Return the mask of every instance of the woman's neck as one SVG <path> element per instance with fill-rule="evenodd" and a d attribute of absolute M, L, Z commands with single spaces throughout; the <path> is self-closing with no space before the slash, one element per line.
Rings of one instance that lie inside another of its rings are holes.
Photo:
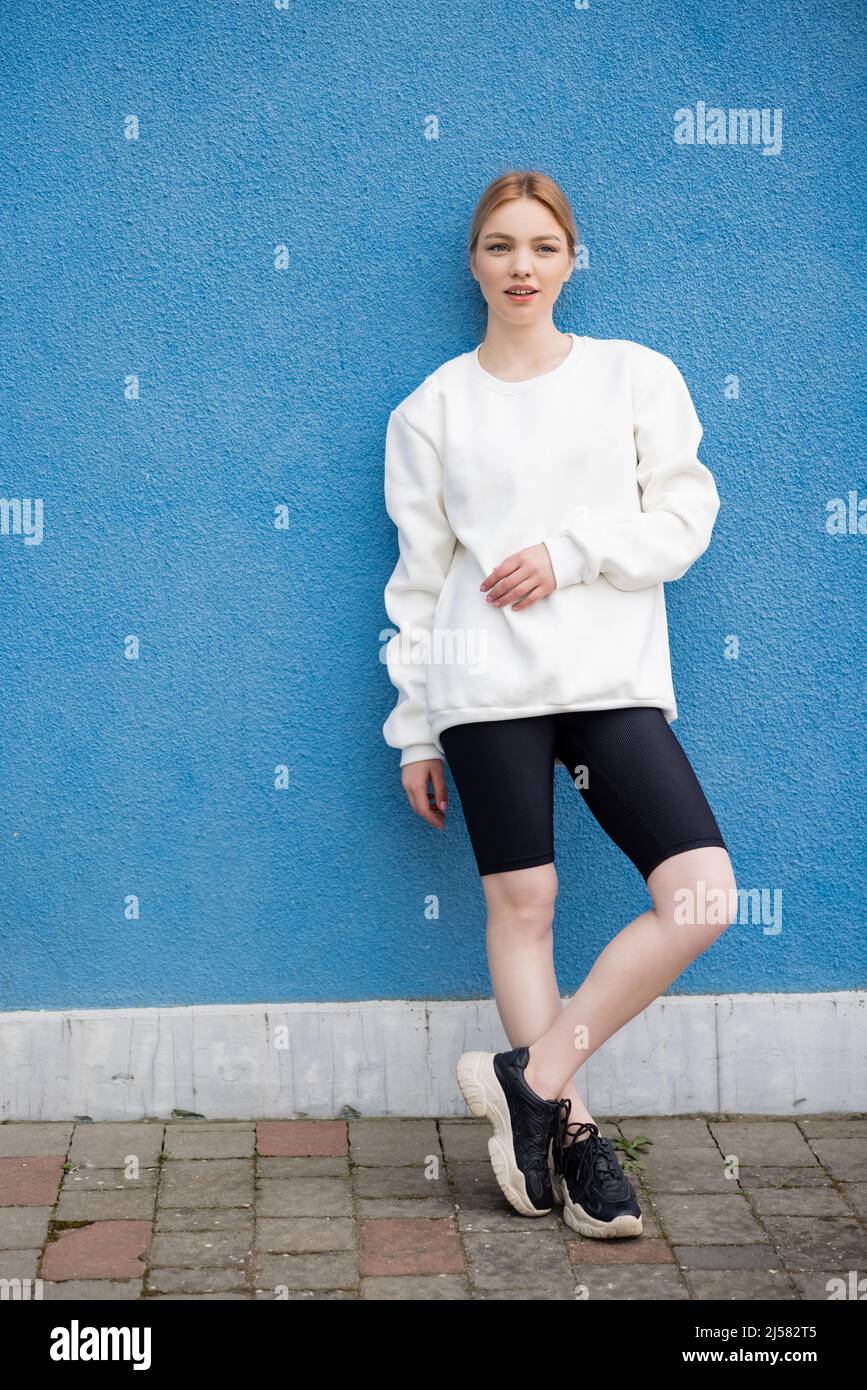
<path fill-rule="evenodd" d="M 483 369 L 505 381 L 520 381 L 554 370 L 572 350 L 573 342 L 571 333 L 562 333 L 551 323 L 525 328 L 518 331 L 508 331 L 489 321 L 485 336 L 478 350 L 478 360 Z"/>

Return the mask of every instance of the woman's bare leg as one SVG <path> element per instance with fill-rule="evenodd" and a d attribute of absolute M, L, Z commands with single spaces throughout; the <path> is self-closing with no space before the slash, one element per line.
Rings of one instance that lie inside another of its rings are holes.
<path fill-rule="evenodd" d="M 577 1068 L 615 1032 L 657 998 L 693 960 L 707 949 L 736 917 L 737 889 L 728 851 L 718 846 L 684 851 L 663 861 L 650 875 L 647 882 L 654 906 L 633 920 L 604 948 L 578 991 L 559 1012 L 547 1030 L 533 1042 L 525 1078 L 533 1090 L 546 1097 L 556 1097 Z M 692 912 L 682 921 L 678 895 L 686 890 L 696 894 L 701 880 L 712 921 L 693 920 L 702 914 Z M 716 888 L 725 899 L 725 909 L 719 918 L 709 909 Z"/>
<path fill-rule="evenodd" d="M 537 867 L 484 875 L 481 879 L 488 906 L 488 916 L 486 941 L 490 974 L 500 1019 L 512 1047 L 528 1046 L 546 1033 L 564 1010 L 553 964 L 553 922 L 558 883 L 554 864 L 545 864 Z M 577 1091 L 573 1075 L 582 1060 L 576 1052 L 573 1071 L 556 1090 L 537 1092 L 547 1099 L 569 1098 L 572 1106 L 570 1120 L 593 1120 Z"/>

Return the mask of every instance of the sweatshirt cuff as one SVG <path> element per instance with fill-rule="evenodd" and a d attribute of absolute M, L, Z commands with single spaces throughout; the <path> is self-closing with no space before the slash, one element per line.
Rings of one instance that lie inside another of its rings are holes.
<path fill-rule="evenodd" d="M 557 588 L 562 588 L 568 585 L 582 582 L 587 571 L 587 557 L 583 548 L 570 536 L 565 533 L 543 540 L 549 554 Z"/>
<path fill-rule="evenodd" d="M 406 746 L 401 752 L 400 768 L 413 762 L 431 759 L 442 759 L 443 755 L 436 744 L 418 743 Z"/>

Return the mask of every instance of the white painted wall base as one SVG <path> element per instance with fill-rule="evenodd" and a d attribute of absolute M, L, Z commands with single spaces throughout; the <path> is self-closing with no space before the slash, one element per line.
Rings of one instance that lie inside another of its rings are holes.
<path fill-rule="evenodd" d="M 305 1117 L 334 1118 L 353 1111 L 363 1116 L 464 1116 L 468 1113 L 455 1081 L 454 1064 L 464 1050 L 508 1048 L 493 999 L 466 1001 L 375 1001 L 0 1013 L 0 1119 L 37 1121 L 89 1116 L 95 1121 L 166 1117 L 178 1108 L 216 1119 Z M 663 996 L 618 1032 L 577 1071 L 578 1088 L 596 1117 L 693 1113 L 816 1114 L 867 1110 L 867 992 Z"/>

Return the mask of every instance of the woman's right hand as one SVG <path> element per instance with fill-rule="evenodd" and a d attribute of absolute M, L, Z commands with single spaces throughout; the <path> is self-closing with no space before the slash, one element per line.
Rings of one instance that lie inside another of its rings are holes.
<path fill-rule="evenodd" d="M 441 757 L 408 763 L 402 770 L 402 783 L 413 810 L 432 825 L 444 830 L 445 814 L 447 799 L 443 763 Z M 428 788 L 429 779 L 433 787 L 433 804 L 429 801 Z"/>

